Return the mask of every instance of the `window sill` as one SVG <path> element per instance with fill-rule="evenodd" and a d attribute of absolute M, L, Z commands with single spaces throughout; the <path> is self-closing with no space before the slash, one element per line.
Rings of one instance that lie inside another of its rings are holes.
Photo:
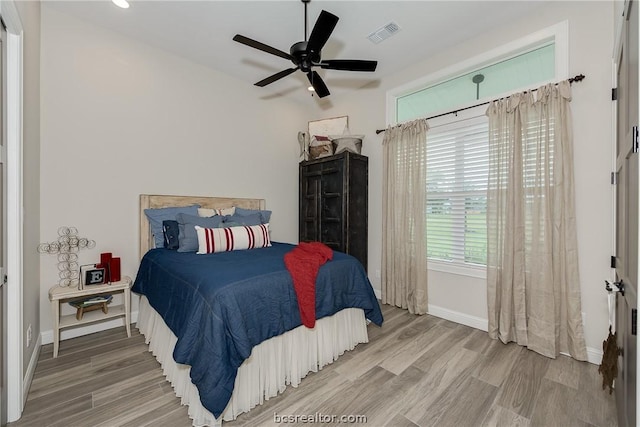
<path fill-rule="evenodd" d="M 444 261 L 428 260 L 427 265 L 428 270 L 430 270 L 452 274 L 473 277 L 481 279 L 486 279 L 486 266 L 461 265 L 457 263 Z"/>

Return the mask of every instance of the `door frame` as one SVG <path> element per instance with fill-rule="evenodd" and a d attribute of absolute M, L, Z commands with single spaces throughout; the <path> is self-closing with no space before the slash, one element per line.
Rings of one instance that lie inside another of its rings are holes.
<path fill-rule="evenodd" d="M 7 156 L 6 160 L 7 174 L 7 267 L 8 281 L 6 285 L 7 307 L 7 418 L 10 423 L 20 418 L 25 400 L 23 370 L 23 341 L 22 337 L 23 311 L 23 189 L 22 183 L 23 157 L 22 143 L 23 129 L 23 27 L 14 0 L 1 0 L 0 5 L 0 16 L 6 25 L 7 73 L 7 108 L 6 112 L 7 146 Z"/>
<path fill-rule="evenodd" d="M 614 26 L 615 30 L 614 39 L 614 45 L 612 63 L 612 87 L 617 89 L 618 85 L 617 77 L 618 73 L 618 65 L 621 53 L 623 33 L 622 26 L 630 6 L 630 0 L 626 0 L 619 11 L 624 13 L 615 14 Z M 612 162 L 612 170 L 617 171 L 617 158 L 616 147 L 618 135 L 617 126 L 617 116 L 618 112 L 617 103 L 614 101 L 612 111 L 612 123 L 614 123 L 612 130 L 612 141 L 613 145 Z M 616 207 L 616 193 L 612 191 L 613 220 L 612 225 L 612 254 L 616 252 L 617 245 L 616 238 L 616 220 L 617 216 Z M 640 408 L 640 393 L 637 392 L 640 390 L 640 375 L 636 375 L 636 408 Z M 636 352 L 636 366 L 640 366 L 640 352 Z M 611 278 L 615 281 L 615 269 L 612 268 Z M 614 315 L 613 320 L 613 327 L 617 332 L 617 326 Z M 640 105 L 640 96 L 638 96 L 638 101 Z M 640 414 L 636 413 L 636 418 Z M 636 8 L 640 5 L 636 4 Z"/>

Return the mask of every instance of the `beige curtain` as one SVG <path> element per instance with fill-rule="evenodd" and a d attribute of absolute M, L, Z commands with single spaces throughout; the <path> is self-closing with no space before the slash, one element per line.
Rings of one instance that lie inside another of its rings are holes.
<path fill-rule="evenodd" d="M 426 240 L 426 134 L 428 127 L 425 120 L 421 119 L 406 124 L 386 129 L 383 143 L 383 191 L 382 284 L 382 302 L 404 308 L 415 314 L 423 314 L 427 312 L 427 263 Z"/>
<path fill-rule="evenodd" d="M 571 98 L 570 84 L 566 81 L 556 85 L 546 85 L 535 91 L 516 95 L 490 104 L 487 111 L 489 118 L 489 171 L 487 209 L 487 264 L 489 335 L 506 343 L 512 341 L 553 359 L 562 351 L 579 360 L 587 360 L 582 323 L 574 199 L 572 121 L 569 105 Z"/>

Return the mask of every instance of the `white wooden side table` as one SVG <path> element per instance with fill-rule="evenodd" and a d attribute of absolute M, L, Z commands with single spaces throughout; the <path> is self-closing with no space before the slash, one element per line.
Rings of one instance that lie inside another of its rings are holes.
<path fill-rule="evenodd" d="M 75 327 L 86 324 L 103 321 L 119 317 L 124 317 L 126 329 L 128 337 L 131 337 L 130 324 L 131 320 L 130 291 L 132 280 L 128 277 L 124 275 L 120 281 L 107 284 L 86 286 L 81 290 L 76 287 L 63 287 L 57 285 L 49 289 L 49 298 L 52 303 L 54 343 L 53 357 L 56 358 L 58 354 L 60 335 L 61 330 L 66 328 Z M 61 315 L 61 311 L 60 307 L 63 303 L 76 298 L 97 296 L 107 294 L 119 293 L 122 292 L 124 301 L 122 305 L 108 306 L 108 313 L 104 313 L 100 310 L 91 311 L 83 314 L 82 318 L 78 320 L 75 314 L 65 315 Z"/>

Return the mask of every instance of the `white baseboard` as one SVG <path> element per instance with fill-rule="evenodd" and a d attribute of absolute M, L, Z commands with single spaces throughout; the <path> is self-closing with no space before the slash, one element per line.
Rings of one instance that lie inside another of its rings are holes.
<path fill-rule="evenodd" d="M 34 345 L 34 349 L 31 356 L 23 381 L 23 398 L 22 407 L 24 408 L 33 378 L 38 360 L 40 352 L 41 343 L 42 343 L 41 335 L 39 335 Z"/>
<path fill-rule="evenodd" d="M 488 330 L 488 320 L 447 309 L 438 306 L 428 305 L 428 314 L 441 318 L 468 326 L 481 330 L 486 331 Z M 586 347 L 587 355 L 587 361 L 593 364 L 600 365 L 602 361 L 603 351 L 596 348 Z"/>
<path fill-rule="evenodd" d="M 586 348 L 587 356 L 587 360 L 588 362 L 596 365 L 600 365 L 602 363 L 603 351 L 595 348 L 588 347 Z M 567 356 L 571 356 L 567 353 L 560 353 Z"/>
<path fill-rule="evenodd" d="M 485 331 L 488 331 L 488 320 L 478 317 L 455 311 L 441 307 L 428 304 L 428 314 L 454 322 Z"/>
<path fill-rule="evenodd" d="M 85 326 L 66 329 L 62 331 L 60 339 L 61 341 L 102 331 L 118 327 L 125 326 L 125 322 L 124 318 L 119 318 L 106 321 L 99 321 Z M 41 333 L 40 337 L 42 345 L 53 343 L 53 330 L 48 330 Z M 136 323 L 138 318 L 138 311 L 136 311 L 131 313 L 131 323 Z"/>
<path fill-rule="evenodd" d="M 485 331 L 488 331 L 488 320 L 482 318 L 469 315 L 437 306 L 428 304 L 428 314 L 431 315 L 478 329 Z M 374 288 L 374 292 L 377 298 L 381 301 L 381 291 Z"/>

